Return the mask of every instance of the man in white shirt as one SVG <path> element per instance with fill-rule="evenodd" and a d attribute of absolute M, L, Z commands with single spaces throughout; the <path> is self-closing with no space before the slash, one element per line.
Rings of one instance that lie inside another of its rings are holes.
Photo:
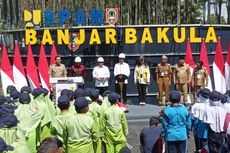
<path fill-rule="evenodd" d="M 104 59 L 101 57 L 99 57 L 97 61 L 98 65 L 98 66 L 95 67 L 92 73 L 93 77 L 93 78 L 95 81 L 95 86 L 99 91 L 101 96 L 102 94 L 103 96 L 104 91 L 108 90 L 108 81 L 110 77 L 110 72 L 107 66 L 104 65 Z"/>
<path fill-rule="evenodd" d="M 120 101 L 126 104 L 127 100 L 127 98 L 126 94 L 127 90 L 128 78 L 130 74 L 130 68 L 128 64 L 124 62 L 125 58 L 125 54 L 124 53 L 120 53 L 118 57 L 119 57 L 119 63 L 115 64 L 114 72 L 115 82 L 115 91 L 121 95 L 121 97 Z"/>

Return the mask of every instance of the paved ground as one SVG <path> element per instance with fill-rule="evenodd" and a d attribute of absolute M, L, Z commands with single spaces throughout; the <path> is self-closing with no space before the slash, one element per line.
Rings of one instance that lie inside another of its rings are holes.
<path fill-rule="evenodd" d="M 133 146 L 133 148 L 132 153 L 140 153 L 139 148 L 140 143 L 139 142 L 139 135 L 142 128 L 150 126 L 149 125 L 148 121 L 151 116 L 159 115 L 159 112 L 165 107 L 161 107 L 154 105 L 146 104 L 148 105 L 143 106 L 133 105 L 129 105 L 129 113 L 127 113 L 127 118 L 129 126 L 129 130 L 128 143 Z M 190 138 L 188 145 L 188 153 L 193 153 L 194 144 L 193 143 L 193 138 Z"/>

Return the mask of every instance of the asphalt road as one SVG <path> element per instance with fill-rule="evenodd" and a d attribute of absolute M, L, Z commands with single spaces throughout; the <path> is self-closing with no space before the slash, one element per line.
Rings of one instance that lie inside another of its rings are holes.
<path fill-rule="evenodd" d="M 152 116 L 158 116 L 160 111 L 165 107 L 155 106 L 157 105 L 146 104 L 145 106 L 131 105 L 129 105 L 129 108 L 128 108 L 130 112 L 126 114 L 128 122 L 129 128 L 129 135 L 127 139 L 127 141 L 132 147 L 133 145 L 132 153 L 140 153 L 139 148 L 140 144 L 139 139 L 140 132 L 144 127 L 148 127 L 149 125 L 149 118 Z M 194 151 L 194 141 L 192 136 L 188 141 L 188 153 L 193 153 Z"/>

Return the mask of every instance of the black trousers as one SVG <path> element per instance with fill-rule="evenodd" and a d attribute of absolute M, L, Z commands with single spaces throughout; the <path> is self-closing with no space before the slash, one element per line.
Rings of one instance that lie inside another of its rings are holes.
<path fill-rule="evenodd" d="M 208 133 L 208 143 L 209 153 L 221 153 L 222 147 L 224 143 L 224 134 L 222 133 L 214 132 L 209 126 Z"/>
<path fill-rule="evenodd" d="M 146 89 L 147 85 L 145 84 L 141 84 L 137 83 L 137 87 L 139 96 L 139 102 L 146 102 Z"/>
<path fill-rule="evenodd" d="M 123 103 L 126 104 L 127 102 L 127 94 L 126 96 L 127 92 L 127 84 L 123 84 L 123 89 L 122 94 L 121 91 L 119 83 L 116 83 L 115 85 L 115 89 L 116 93 L 120 94 L 120 96 L 124 99 L 121 100 L 121 98 L 119 99 L 121 103 L 122 100 L 123 100 Z"/>
<path fill-rule="evenodd" d="M 96 89 L 98 89 L 101 96 L 102 96 L 105 91 L 108 90 L 108 87 L 96 87 Z"/>
<path fill-rule="evenodd" d="M 186 153 L 186 140 L 182 141 L 167 141 L 167 150 L 168 152 L 166 153 Z"/>

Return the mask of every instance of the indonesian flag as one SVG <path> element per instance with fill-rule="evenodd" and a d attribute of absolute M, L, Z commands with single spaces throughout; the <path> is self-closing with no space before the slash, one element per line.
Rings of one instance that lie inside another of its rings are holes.
<path fill-rule="evenodd" d="M 205 67 L 208 73 L 208 84 L 207 88 L 210 90 L 212 90 L 212 84 L 210 76 L 210 69 L 209 62 L 207 54 L 206 45 L 204 40 L 203 38 L 202 45 L 200 55 L 200 61 L 204 62 L 203 63 L 203 67 Z"/>
<path fill-rule="evenodd" d="M 185 63 L 189 65 L 190 69 L 190 73 L 192 76 L 193 70 L 195 67 L 195 63 L 192 56 L 192 52 L 190 42 L 190 40 L 188 39 L 186 48 Z"/>
<path fill-rule="evenodd" d="M 54 42 L 52 45 L 51 54 L 50 61 L 50 65 L 55 64 L 55 57 L 58 55 L 57 52 Z"/>
<path fill-rule="evenodd" d="M 23 86 L 27 86 L 28 85 L 27 82 L 24 68 L 21 57 L 17 41 L 16 40 L 15 45 L 14 57 L 13 70 L 13 74 L 15 86 L 18 91 L 20 91 L 20 90 Z"/>
<path fill-rule="evenodd" d="M 5 95 L 7 94 L 6 90 L 7 86 L 12 85 L 14 85 L 14 80 L 13 75 L 12 68 L 10 64 L 10 62 L 8 56 L 8 52 L 7 54 L 5 43 L 3 43 L 2 46 L 2 56 L 1 71 L 1 76 L 2 86 L 4 94 Z"/>
<path fill-rule="evenodd" d="M 185 59 L 185 63 L 189 65 L 190 69 L 190 75 L 191 73 L 190 77 L 192 76 L 193 70 L 195 67 L 195 63 L 192 56 L 192 52 L 189 38 L 187 41 L 186 52 Z M 188 98 L 188 103 L 191 103 L 190 95 L 188 93 L 188 97 L 187 100 Z M 191 81 L 191 78 L 189 78 L 190 79 Z"/>
<path fill-rule="evenodd" d="M 128 107 L 129 106 L 125 104 L 120 102 L 116 102 L 116 103 L 123 111 L 127 111 L 126 110 Z"/>
<path fill-rule="evenodd" d="M 41 82 L 42 87 L 48 89 L 48 90 L 50 89 L 49 78 L 49 72 L 48 74 L 49 68 L 48 63 L 45 52 L 44 47 L 44 46 L 41 42 L 40 51 L 39 61 L 38 65 L 39 75 Z"/>
<path fill-rule="evenodd" d="M 222 53 L 222 48 L 220 40 L 220 38 L 218 38 L 218 40 L 216 48 L 216 52 L 214 57 L 213 70 L 214 79 L 215 89 L 216 90 L 222 93 L 225 93 L 226 91 L 225 73 L 224 60 Z"/>
<path fill-rule="evenodd" d="M 26 68 L 27 74 L 27 75 L 30 85 L 32 89 L 40 87 L 39 79 L 38 76 L 37 69 L 34 59 L 30 43 L 28 46 L 27 64 Z"/>
<path fill-rule="evenodd" d="M 228 51 L 226 60 L 225 65 L 225 72 L 226 86 L 227 90 L 230 90 L 230 41 L 228 44 Z"/>

